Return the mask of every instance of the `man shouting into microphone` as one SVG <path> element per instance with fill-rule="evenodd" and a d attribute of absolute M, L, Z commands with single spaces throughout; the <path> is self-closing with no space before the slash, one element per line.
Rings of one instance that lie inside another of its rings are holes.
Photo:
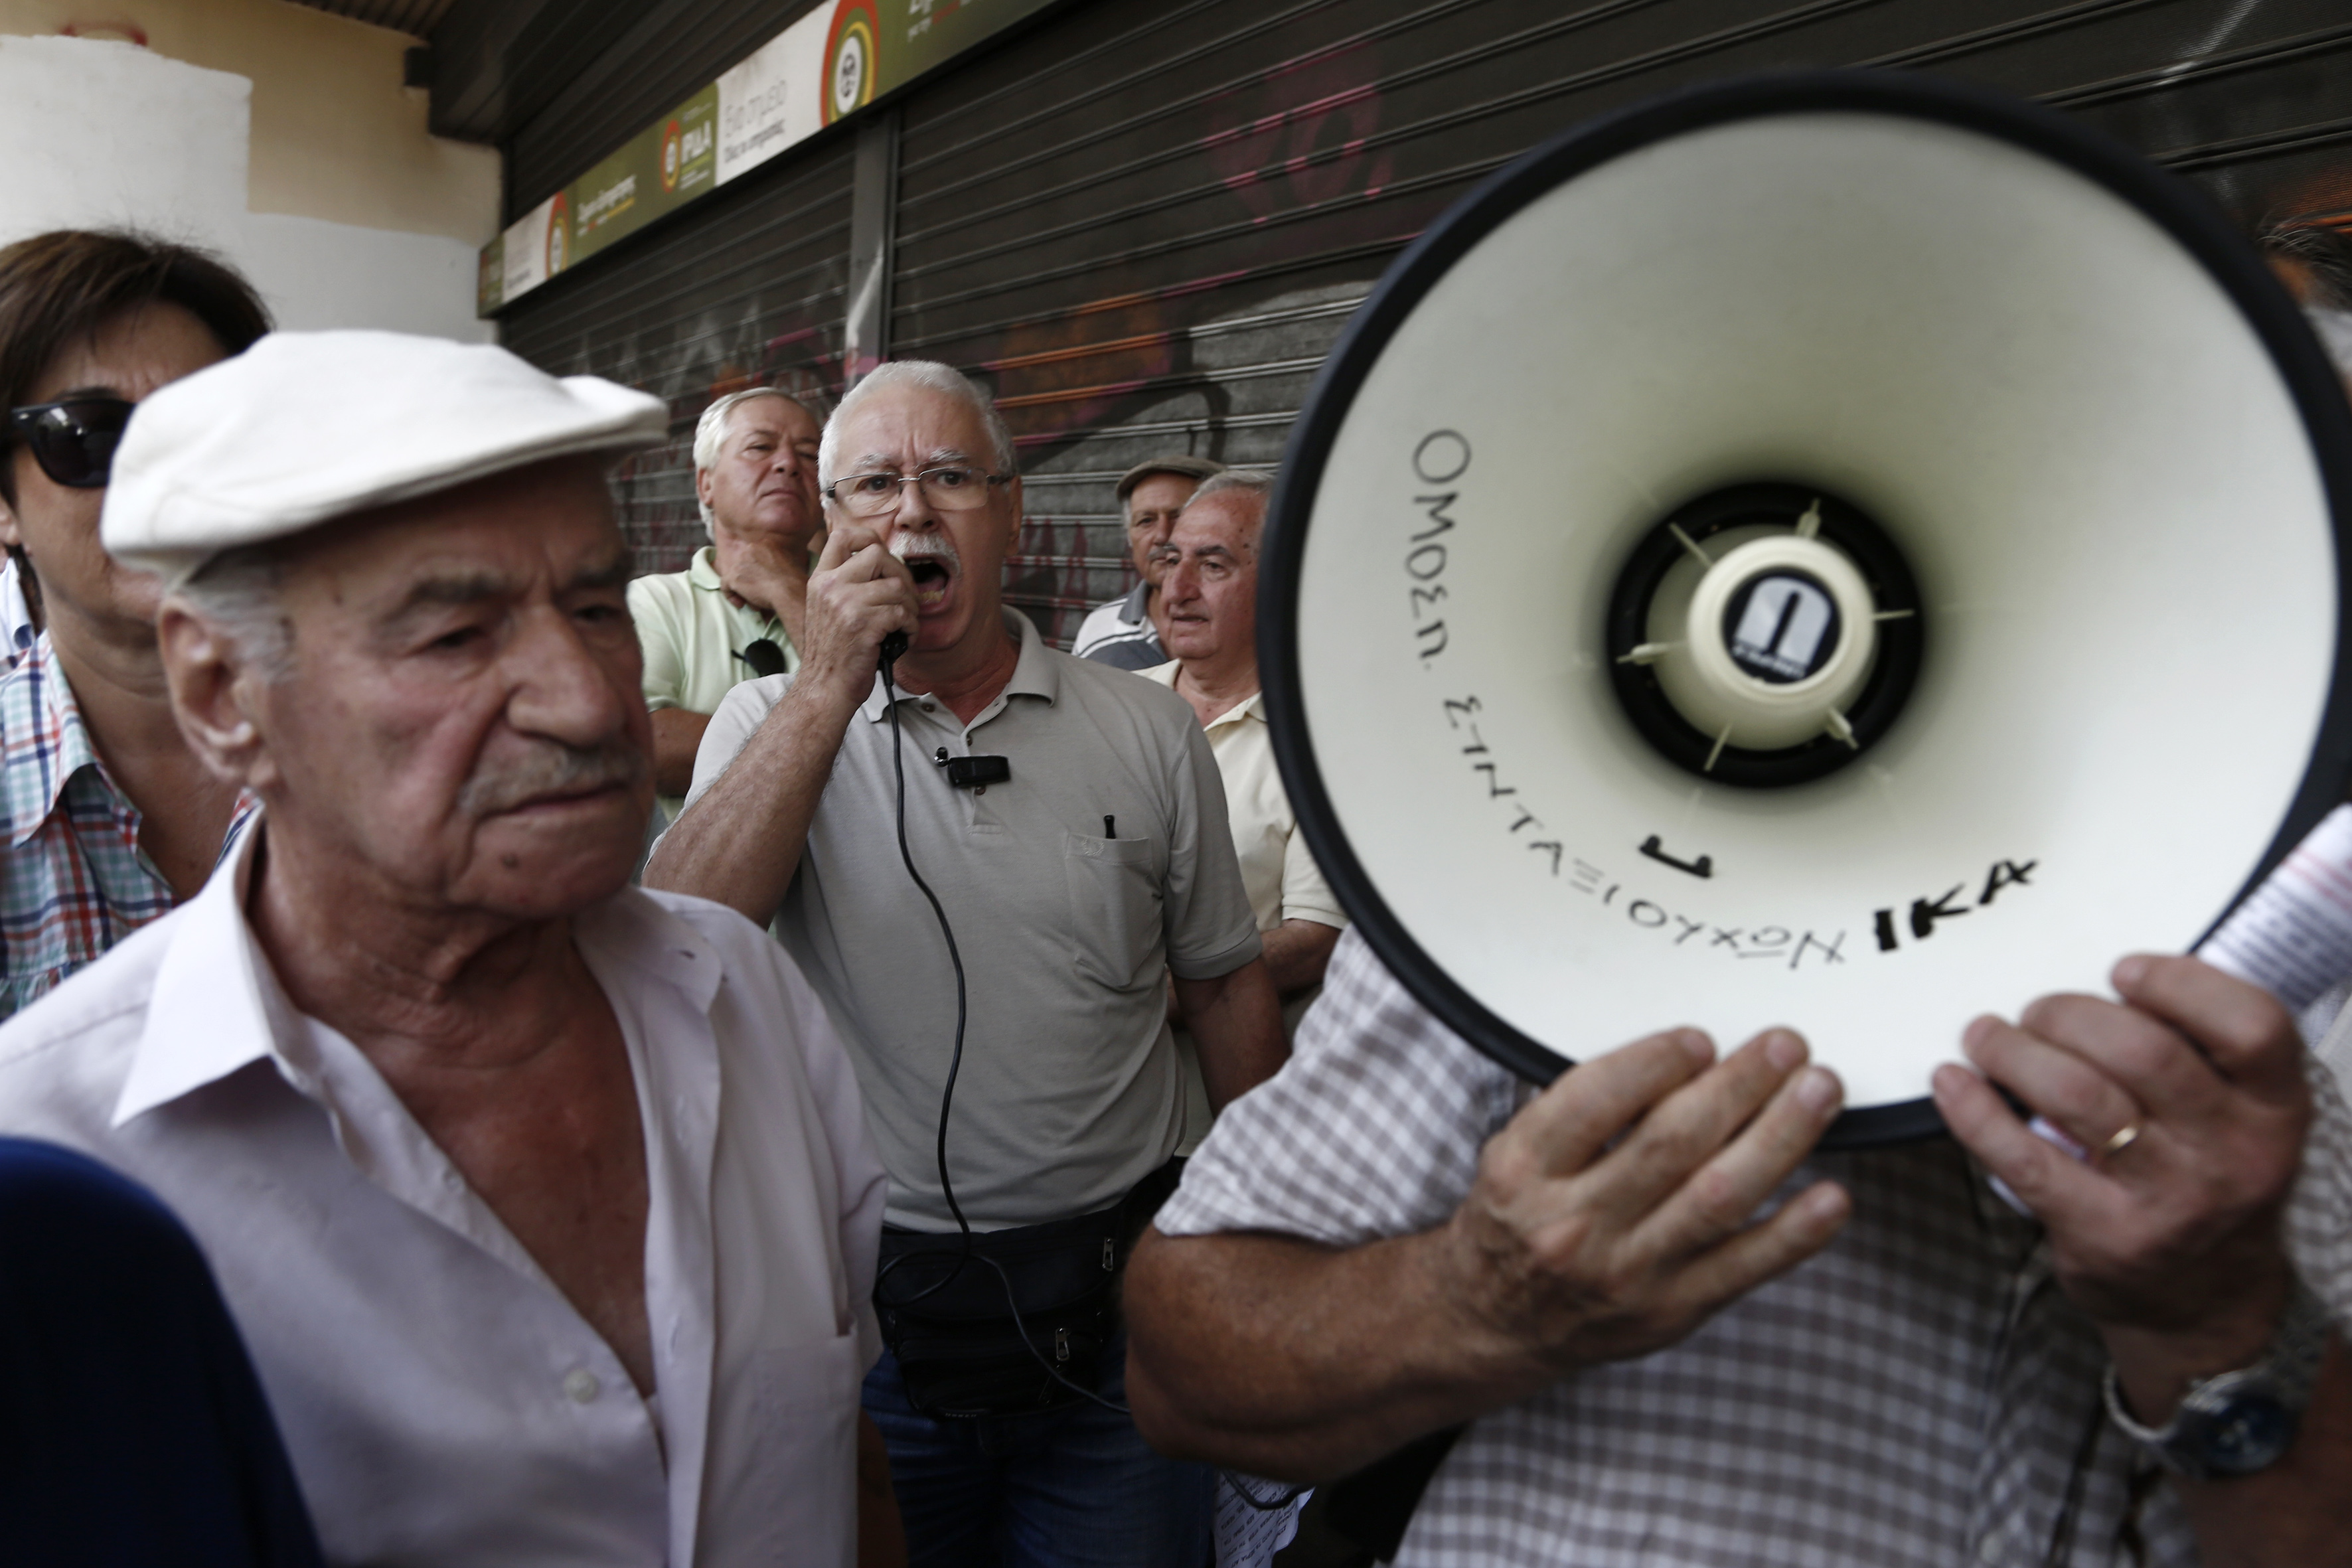
<path fill-rule="evenodd" d="M 830 534 L 810 584 L 800 670 L 737 686 L 712 716 L 683 815 L 655 848 L 646 883 L 713 898 L 777 929 L 844 1033 L 892 1184 L 877 1300 L 890 1352 L 866 1383 L 866 1405 L 887 1439 L 913 1563 L 1199 1564 L 1207 1552 L 1212 1473 L 1150 1454 L 1121 1409 L 1123 1354 L 1109 1293 L 1129 1233 L 1172 1182 L 1183 1095 L 1160 978 L 1172 972 L 1213 1103 L 1222 1106 L 1276 1070 L 1287 1048 L 1230 838 L 1216 763 L 1188 705 L 1164 688 L 1045 648 L 1032 624 L 1000 605 L 999 571 L 1021 524 L 1021 488 L 1009 434 L 986 396 L 950 367 L 912 361 L 883 366 L 848 393 L 824 433 L 817 461 Z M 910 639 L 887 684 L 876 666 L 890 632 Z"/>
<path fill-rule="evenodd" d="M 2339 1338 L 2352 1294 L 2352 1115 L 2270 996 L 2192 959 L 2130 957 L 2113 972 L 2120 1001 L 2052 996 L 2012 1023 L 1979 1018 L 1934 1087 L 1953 1139 L 1837 1155 L 1812 1149 L 1840 1106 L 1840 1085 L 1783 1029 L 1722 1057 L 1695 1030 L 1664 1033 L 1573 1068 L 1539 1094 L 1478 1056 L 1421 1007 L 1350 931 L 1284 1072 L 1219 1121 L 1139 1252 L 1128 1295 L 1134 1336 L 1129 1384 L 1142 1429 L 1166 1449 L 1290 1479 L 1380 1475 L 1331 1489 L 1332 1525 L 1401 1563 L 1919 1567 L 2352 1563 L 2352 1387 Z M 2081 1163 L 2031 1133 L 1992 1089 L 2000 1084 L 2095 1153 Z M 1989 1188 L 1997 1173 L 2040 1219 L 2013 1213 Z"/>

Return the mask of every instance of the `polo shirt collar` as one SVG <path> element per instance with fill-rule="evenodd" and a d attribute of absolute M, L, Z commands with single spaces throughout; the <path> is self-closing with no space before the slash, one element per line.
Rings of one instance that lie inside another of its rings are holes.
<path fill-rule="evenodd" d="M 706 544 L 693 552 L 688 573 L 690 587 L 717 593 L 723 589 L 723 582 L 716 567 L 714 545 Z"/>
<path fill-rule="evenodd" d="M 1254 719 L 1261 722 L 1266 722 L 1264 708 L 1264 692 L 1260 691 L 1228 710 L 1203 728 L 1208 731 L 1214 731 L 1228 725 Z"/>
<path fill-rule="evenodd" d="M 1118 616 L 1120 621 L 1129 625 L 1141 625 L 1147 615 L 1151 585 L 1148 581 L 1139 581 L 1121 602 Z"/>
<path fill-rule="evenodd" d="M 1053 705 L 1059 700 L 1059 676 L 1052 651 L 1045 647 L 1034 622 L 1019 612 L 1006 607 L 1001 611 L 1005 626 L 1018 638 L 1019 647 L 1015 668 L 997 699 L 989 705 L 992 710 L 999 709 L 1013 696 L 1035 696 Z M 889 709 L 888 697 L 877 669 L 871 694 L 859 711 L 871 722 L 881 722 L 887 718 Z M 899 702 L 917 699 L 901 688 L 897 698 Z"/>
<path fill-rule="evenodd" d="M 48 636 L 40 635 L 25 658 L 0 679 L 0 733 L 6 741 L 0 752 L 0 808 L 6 812 L 5 842 L 10 848 L 21 847 L 57 810 L 69 780 L 84 767 L 100 764 Z"/>

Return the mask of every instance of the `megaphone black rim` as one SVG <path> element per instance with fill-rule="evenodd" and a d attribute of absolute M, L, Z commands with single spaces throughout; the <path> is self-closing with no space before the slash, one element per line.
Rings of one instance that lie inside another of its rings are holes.
<path fill-rule="evenodd" d="M 1579 174 L 1645 146 L 1705 128 L 1769 116 L 1848 112 L 1943 123 L 2016 145 L 2080 174 L 2131 205 L 2172 237 L 2230 297 L 2263 344 L 2297 405 L 2326 492 L 2336 545 L 2338 620 L 2335 664 L 2322 724 L 2296 795 L 2252 873 L 2212 921 L 2218 924 L 2343 797 L 2352 769 L 2352 656 L 2340 609 L 2352 599 L 2345 542 L 2352 537 L 2352 416 L 2343 384 L 2295 306 L 2242 237 L 2201 192 L 2101 134 L 2038 105 L 1935 77 L 1875 71 L 1814 71 L 1765 75 L 1701 87 L 1629 107 L 1570 131 L 1505 167 L 1455 205 L 1400 256 L 1352 318 L 1316 380 L 1288 444 L 1261 549 L 1258 651 L 1276 756 L 1296 815 L 1320 867 L 1378 956 L 1438 1019 L 1485 1056 L 1528 1081 L 1546 1085 L 1574 1063 L 1502 1019 L 1456 982 L 1412 938 L 1366 873 L 1339 826 L 1307 729 L 1295 617 L 1309 519 L 1328 456 L 1353 404 L 1400 325 L 1457 261 L 1522 209 Z M 1843 1111 L 1821 1142 L 1824 1149 L 1863 1148 L 1938 1134 L 1946 1130 L 1931 1099 L 1921 1099 Z"/>

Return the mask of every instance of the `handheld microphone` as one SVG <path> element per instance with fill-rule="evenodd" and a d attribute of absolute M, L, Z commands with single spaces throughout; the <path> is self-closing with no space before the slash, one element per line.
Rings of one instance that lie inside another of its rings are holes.
<path fill-rule="evenodd" d="M 904 631 L 895 630 L 886 635 L 879 646 L 879 670 L 887 689 L 894 686 L 894 665 L 909 647 L 909 638 Z"/>

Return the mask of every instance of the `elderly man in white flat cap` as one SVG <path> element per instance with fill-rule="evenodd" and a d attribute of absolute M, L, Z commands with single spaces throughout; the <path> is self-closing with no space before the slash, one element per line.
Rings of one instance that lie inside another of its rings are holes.
<path fill-rule="evenodd" d="M 742 917 L 703 900 L 627 887 L 654 793 L 637 645 L 623 597 L 630 565 L 604 479 L 611 457 L 664 437 L 660 402 L 591 378 L 551 379 L 499 349 L 376 333 L 278 334 L 146 400 L 119 448 L 100 529 L 110 552 L 165 579 L 158 631 L 177 718 L 201 757 L 263 801 L 261 820 L 200 893 L 0 1028 L 0 1130 L 78 1147 L 154 1188 L 195 1233 L 249 1342 L 331 1562 L 849 1565 L 860 1551 L 860 1492 L 874 1502 L 866 1560 L 896 1546 L 886 1486 L 861 1488 L 857 1388 L 879 1345 L 868 1300 L 885 1189 L 845 1051 L 792 959 Z"/>

